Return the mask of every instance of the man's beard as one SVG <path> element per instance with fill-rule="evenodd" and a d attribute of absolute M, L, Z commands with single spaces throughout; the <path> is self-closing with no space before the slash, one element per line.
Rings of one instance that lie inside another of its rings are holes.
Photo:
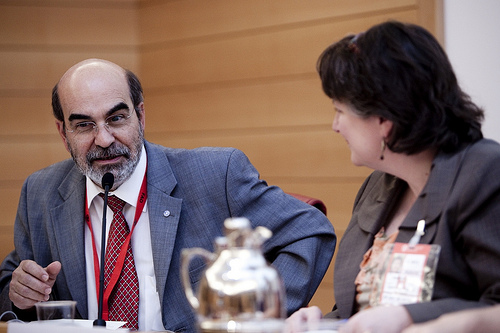
<path fill-rule="evenodd" d="M 102 178 L 108 172 L 112 173 L 114 177 L 114 182 L 113 189 L 115 189 L 125 182 L 133 173 L 141 157 L 143 141 L 144 139 L 142 125 L 136 138 L 133 142 L 134 146 L 132 150 L 128 147 L 120 143 L 115 142 L 107 148 L 96 147 L 88 151 L 85 158 L 78 158 L 72 146 L 68 143 L 71 155 L 81 173 L 90 178 L 96 185 L 101 186 Z M 98 159 L 111 159 L 118 156 L 121 156 L 125 158 L 125 162 L 118 164 L 109 164 L 98 168 L 94 167 L 92 162 Z"/>

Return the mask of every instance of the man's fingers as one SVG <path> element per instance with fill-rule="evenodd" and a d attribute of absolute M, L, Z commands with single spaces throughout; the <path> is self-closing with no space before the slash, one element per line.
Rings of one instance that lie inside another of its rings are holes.
<path fill-rule="evenodd" d="M 54 283 L 61 269 L 61 263 L 57 261 L 54 261 L 45 268 L 45 271 L 48 275 L 47 283 L 53 286 Z"/>
<path fill-rule="evenodd" d="M 9 297 L 16 307 L 23 309 L 31 308 L 36 302 L 48 300 L 52 288 L 44 282 L 43 279 L 48 278 L 48 274 L 44 270 L 44 269 L 32 261 L 23 261 L 16 270 L 13 271 L 12 278 L 9 288 Z"/>
<path fill-rule="evenodd" d="M 320 308 L 316 306 L 306 308 L 302 308 L 297 311 L 289 317 L 286 321 L 286 326 L 285 331 L 286 333 L 303 332 L 303 326 L 305 326 L 309 323 L 317 322 L 321 319 L 322 315 Z"/>
<path fill-rule="evenodd" d="M 21 262 L 19 266 L 12 274 L 12 278 L 9 289 L 9 297 L 16 307 L 22 309 L 26 309 L 31 307 L 38 302 L 48 300 L 57 275 L 61 268 L 61 264 L 58 262 L 54 262 L 47 266 L 45 269 L 29 259 Z"/>

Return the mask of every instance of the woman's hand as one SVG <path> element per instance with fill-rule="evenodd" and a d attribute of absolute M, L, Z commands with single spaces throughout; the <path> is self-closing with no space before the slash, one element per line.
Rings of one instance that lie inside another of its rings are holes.
<path fill-rule="evenodd" d="M 402 333 L 452 333 L 456 332 L 469 333 L 473 333 L 477 332 L 484 333 L 491 333 L 498 332 L 500 325 L 500 305 L 495 306 L 465 310 L 446 314 L 434 320 L 423 323 L 412 325 Z"/>
<path fill-rule="evenodd" d="M 364 310 L 351 317 L 339 330 L 340 333 L 399 333 L 404 329 L 412 324 L 413 321 L 406 309 L 402 306 L 379 306 L 377 307 Z"/>

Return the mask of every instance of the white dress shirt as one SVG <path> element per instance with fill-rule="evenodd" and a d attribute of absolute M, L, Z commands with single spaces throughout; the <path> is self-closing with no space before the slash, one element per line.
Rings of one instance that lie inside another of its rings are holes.
<path fill-rule="evenodd" d="M 139 331 L 163 331 L 160 301 L 157 293 L 152 251 L 149 217 L 146 204 L 130 239 L 139 281 Z M 108 195 L 115 195 L 126 202 L 124 213 L 127 222 L 131 230 L 136 209 L 138 195 L 145 175 L 147 162 L 146 152 L 143 145 L 140 161 L 130 178 L 117 189 Z M 87 177 L 86 183 L 87 189 L 87 200 L 97 254 L 100 261 L 101 247 L 102 218 L 104 201 L 99 195 L 103 190 L 95 184 Z M 85 248 L 88 308 L 89 319 L 98 319 L 98 308 L 93 253 L 92 236 L 89 228 L 86 224 L 85 231 Z M 106 220 L 106 243 L 113 215 L 112 211 L 108 206 Z"/>

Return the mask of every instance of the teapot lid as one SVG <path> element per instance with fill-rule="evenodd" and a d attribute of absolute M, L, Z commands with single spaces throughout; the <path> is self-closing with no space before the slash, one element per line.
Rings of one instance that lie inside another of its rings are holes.
<path fill-rule="evenodd" d="M 228 218 L 224 221 L 224 225 L 226 229 L 226 233 L 230 232 L 230 231 L 234 230 L 251 229 L 251 225 L 250 220 L 244 217 L 236 217 L 234 218 Z"/>
<path fill-rule="evenodd" d="M 225 230 L 227 241 L 227 245 L 230 247 L 252 247 L 250 248 L 260 247 L 264 241 L 268 239 L 272 236 L 272 232 L 268 229 L 262 226 L 259 226 L 252 230 L 250 221 L 244 217 L 237 217 L 233 218 L 227 218 L 224 222 Z"/>

